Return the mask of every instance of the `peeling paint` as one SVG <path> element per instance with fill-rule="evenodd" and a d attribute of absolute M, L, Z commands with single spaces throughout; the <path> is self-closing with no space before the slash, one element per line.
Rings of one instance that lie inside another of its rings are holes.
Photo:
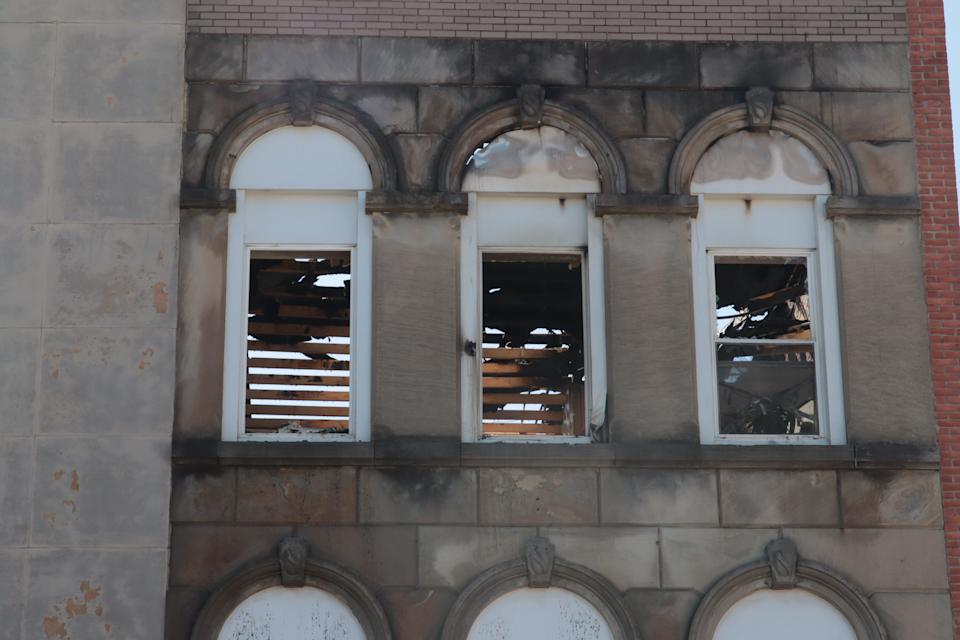
<path fill-rule="evenodd" d="M 156 313 L 163 314 L 167 312 L 168 300 L 167 285 L 163 282 L 158 282 L 153 285 L 153 303 Z"/>
<path fill-rule="evenodd" d="M 71 513 L 76 513 L 76 503 L 72 500 L 63 500 L 62 503 L 65 506 L 71 509 Z"/>
<path fill-rule="evenodd" d="M 60 620 L 58 616 L 49 616 L 42 619 L 42 628 L 46 638 L 60 638 L 64 639 L 68 638 L 66 627 L 64 623 Z"/>
<path fill-rule="evenodd" d="M 79 583 L 79 589 L 78 593 L 52 605 L 53 614 L 42 618 L 41 626 L 46 638 L 50 639 L 71 640 L 71 632 L 78 632 L 77 628 L 70 629 L 73 622 L 83 618 L 90 618 L 91 612 L 98 618 L 102 618 L 105 612 L 101 598 L 102 586 L 94 586 L 90 580 L 84 580 Z M 104 622 L 104 629 L 106 633 L 111 633 L 113 626 L 110 622 Z"/>
<path fill-rule="evenodd" d="M 73 469 L 70 475 L 71 479 L 70 486 L 70 490 L 76 493 L 80 491 L 79 476 L 77 469 Z"/>
<path fill-rule="evenodd" d="M 141 370 L 143 370 L 151 364 L 152 357 L 155 353 L 155 349 L 149 347 L 141 353 L 141 357 L 137 367 Z"/>

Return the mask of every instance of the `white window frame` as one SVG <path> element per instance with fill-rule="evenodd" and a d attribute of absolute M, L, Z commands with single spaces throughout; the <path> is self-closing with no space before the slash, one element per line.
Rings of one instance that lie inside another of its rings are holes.
<path fill-rule="evenodd" d="M 588 444 L 592 442 L 591 425 L 604 425 L 607 391 L 605 335 L 605 305 L 603 279 L 603 220 L 594 214 L 594 198 L 586 194 L 538 194 L 472 193 L 468 195 L 468 213 L 461 221 L 460 272 L 460 297 L 461 343 L 472 341 L 476 346 L 476 356 L 461 352 L 461 418 L 462 438 L 464 442 L 487 442 Z M 498 252 L 545 254 L 576 254 L 584 257 L 582 262 L 584 323 L 585 405 L 586 436 L 531 435 L 527 436 L 484 436 L 482 425 L 482 270 L 482 254 Z M 549 244 L 529 233 L 518 233 L 517 227 L 501 220 L 486 241 L 481 241 L 479 227 L 485 209 L 481 203 L 498 201 L 501 206 L 516 207 L 517 217 L 525 216 L 525 221 L 536 220 L 538 224 L 550 224 L 551 206 L 555 203 L 562 208 L 566 201 L 584 201 L 585 228 L 575 241 L 565 244 L 554 241 Z"/>
<path fill-rule="evenodd" d="M 836 271 L 832 224 L 826 216 L 826 195 L 734 194 L 699 194 L 699 216 L 693 223 L 692 246 L 698 414 L 701 444 L 757 445 L 766 444 L 819 445 L 841 445 L 846 443 Z M 807 258 L 808 292 L 811 301 L 819 435 L 752 435 L 720 434 L 719 426 L 717 366 L 715 348 L 716 315 L 714 256 L 794 256 Z M 712 242 L 705 231 L 704 216 L 711 216 L 711 204 L 741 202 L 748 208 L 754 200 L 771 201 L 786 200 L 792 204 L 810 203 L 809 214 L 814 217 L 815 232 L 811 243 L 793 243 L 799 214 L 792 212 L 785 215 L 779 228 L 761 230 L 759 241 L 734 244 Z"/>

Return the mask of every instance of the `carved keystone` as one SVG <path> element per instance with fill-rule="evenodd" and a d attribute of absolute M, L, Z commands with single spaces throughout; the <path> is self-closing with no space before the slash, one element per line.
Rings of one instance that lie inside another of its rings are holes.
<path fill-rule="evenodd" d="M 289 97 L 291 120 L 291 124 L 295 126 L 311 126 L 313 123 L 313 118 L 314 104 L 316 96 L 316 89 L 314 83 L 310 81 L 293 81 L 289 87 Z"/>
<path fill-rule="evenodd" d="M 555 556 L 555 546 L 545 537 L 536 537 L 527 541 L 524 546 L 524 558 L 526 563 L 528 578 L 528 587 L 533 588 L 545 588 L 550 587 Z"/>
<path fill-rule="evenodd" d="M 539 127 L 543 120 L 543 116 L 545 95 L 545 91 L 543 87 L 539 85 L 523 85 L 517 90 L 517 95 L 520 105 L 520 128 L 527 129 Z"/>
<path fill-rule="evenodd" d="M 746 97 L 749 125 L 750 130 L 754 131 L 763 132 L 769 131 L 771 127 L 773 114 L 773 103 L 774 95 L 773 91 L 765 87 L 756 87 L 747 91 Z"/>
<path fill-rule="evenodd" d="M 788 589 L 795 588 L 797 584 L 798 551 L 795 543 L 788 539 L 782 538 L 770 542 L 766 548 L 766 552 L 770 566 L 770 589 Z"/>
<path fill-rule="evenodd" d="M 309 543 L 301 537 L 290 537 L 282 540 L 279 545 L 278 554 L 281 576 L 281 584 L 285 587 L 303 587 L 306 582 L 305 577 L 307 560 L 309 553 Z"/>

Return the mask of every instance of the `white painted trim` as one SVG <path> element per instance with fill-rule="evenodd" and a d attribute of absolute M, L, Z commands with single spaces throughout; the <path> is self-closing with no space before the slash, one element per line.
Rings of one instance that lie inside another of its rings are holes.
<path fill-rule="evenodd" d="M 588 245 L 585 264 L 587 277 L 584 295 L 585 327 L 588 338 L 586 347 L 587 377 L 587 424 L 588 434 L 591 426 L 604 426 L 606 418 L 607 380 L 606 331 L 606 312 L 604 277 L 604 251 L 603 220 L 595 215 L 592 198 L 588 205 Z"/>
<path fill-rule="evenodd" d="M 481 418 L 481 408 L 478 397 L 481 381 L 481 365 L 480 350 L 482 346 L 482 319 L 480 315 L 481 294 L 479 279 L 481 266 L 479 250 L 477 242 L 477 195 L 471 192 L 468 196 L 468 214 L 460 219 L 460 319 L 461 331 L 459 347 L 460 351 L 461 390 L 461 434 L 463 442 L 474 442 L 480 439 L 479 426 Z M 476 342 L 475 355 L 471 356 L 465 352 L 466 341 Z"/>
<path fill-rule="evenodd" d="M 245 190 L 237 190 L 236 195 L 236 212 L 228 217 L 228 242 L 226 275 L 223 393 L 222 414 L 222 431 L 221 436 L 224 441 L 238 441 L 242 431 L 240 421 L 242 410 L 238 395 L 245 385 L 245 351 L 246 306 L 244 293 L 247 289 L 248 266 L 245 262 L 244 233 Z"/>
<path fill-rule="evenodd" d="M 351 431 L 357 441 L 368 442 L 372 436 L 372 382 L 373 308 L 373 230 L 372 217 L 365 213 L 365 192 L 358 192 L 357 197 L 357 243 L 354 253 L 355 259 L 352 277 L 352 294 L 351 331 L 355 338 L 351 340 L 351 384 L 353 388 L 351 398 Z"/>

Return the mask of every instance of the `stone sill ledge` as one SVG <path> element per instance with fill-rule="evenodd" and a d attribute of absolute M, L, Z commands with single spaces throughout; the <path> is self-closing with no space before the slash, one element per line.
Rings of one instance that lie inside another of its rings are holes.
<path fill-rule="evenodd" d="M 185 440 L 173 442 L 173 464 L 188 466 L 384 466 L 399 465 L 433 467 L 544 467 L 713 469 L 719 468 L 766 469 L 939 469 L 938 449 L 913 445 L 881 444 L 834 446 L 791 446 L 787 445 L 753 446 L 702 445 L 681 443 L 611 444 L 574 445 L 530 443 L 465 443 L 449 440 L 425 439 L 403 439 L 367 443 L 273 442 L 224 442 L 204 440 Z"/>

